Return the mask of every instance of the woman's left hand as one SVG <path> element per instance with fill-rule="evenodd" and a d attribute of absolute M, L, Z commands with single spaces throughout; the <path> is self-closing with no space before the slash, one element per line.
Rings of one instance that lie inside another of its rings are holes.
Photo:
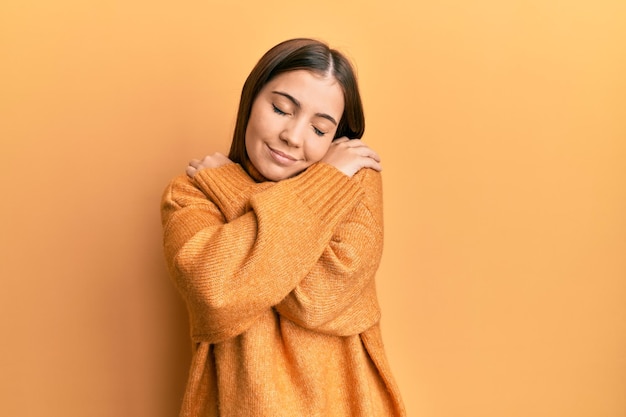
<path fill-rule="evenodd" d="M 216 168 L 226 164 L 233 163 L 229 158 L 222 154 L 217 152 L 212 155 L 205 156 L 202 160 L 194 159 L 191 160 L 186 170 L 187 175 L 191 178 L 193 178 L 197 172 L 203 169 L 208 168 Z"/>
<path fill-rule="evenodd" d="M 345 137 L 333 140 L 326 154 L 322 159 L 322 162 L 325 162 L 343 172 L 347 176 L 351 177 L 362 168 L 370 168 L 378 171 L 382 171 L 381 160 L 378 154 L 372 149 L 359 139 L 349 139 Z"/>

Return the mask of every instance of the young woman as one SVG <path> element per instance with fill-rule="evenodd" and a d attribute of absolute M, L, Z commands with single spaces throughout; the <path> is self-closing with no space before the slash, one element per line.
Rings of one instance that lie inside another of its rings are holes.
<path fill-rule="evenodd" d="M 172 277 L 188 305 L 195 349 L 180 416 L 267 417 L 321 416 L 404 416 L 404 409 L 385 356 L 378 323 L 380 314 L 373 278 L 380 262 L 383 241 L 382 196 L 379 156 L 360 140 L 364 130 L 363 110 L 354 72 L 346 57 L 315 39 L 294 39 L 280 43 L 265 54 L 251 72 L 243 88 L 232 145 L 228 157 L 218 153 L 190 162 L 185 175 L 175 178 L 166 189 L 162 203 L 165 253 Z"/>

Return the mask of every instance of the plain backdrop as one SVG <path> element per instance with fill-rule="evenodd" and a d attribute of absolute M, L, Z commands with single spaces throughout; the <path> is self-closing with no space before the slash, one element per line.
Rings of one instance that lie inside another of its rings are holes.
<path fill-rule="evenodd" d="M 619 0 L 336 1 L 294 2 L 275 1 L 7 0 L 0 7 L 0 416 L 165 417 L 177 415 L 190 358 L 187 313 L 168 276 L 162 256 L 159 201 L 167 181 L 183 171 L 189 159 L 228 149 L 240 90 L 250 69 L 267 49 L 286 38 L 305 36 L 323 39 L 352 58 L 357 66 L 368 120 L 365 139 L 383 158 L 386 235 L 383 262 L 377 277 L 383 314 L 382 327 L 387 353 L 411 417 L 625 417 L 626 408 L 626 2 Z"/>

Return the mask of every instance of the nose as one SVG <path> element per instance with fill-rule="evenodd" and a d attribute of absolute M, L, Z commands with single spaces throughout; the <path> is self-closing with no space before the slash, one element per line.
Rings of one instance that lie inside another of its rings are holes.
<path fill-rule="evenodd" d="M 304 139 L 304 123 L 297 120 L 290 120 L 284 127 L 279 136 L 281 140 L 285 142 L 288 146 L 298 148 L 302 146 Z"/>

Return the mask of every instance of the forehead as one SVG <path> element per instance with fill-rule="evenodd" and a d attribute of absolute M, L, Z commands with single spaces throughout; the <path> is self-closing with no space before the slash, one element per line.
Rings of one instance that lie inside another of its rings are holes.
<path fill-rule="evenodd" d="M 268 82 L 261 91 L 261 94 L 272 94 L 276 92 L 286 93 L 296 99 L 300 104 L 303 110 L 308 110 L 318 113 L 320 112 L 329 114 L 339 120 L 343 112 L 344 104 L 344 96 L 341 86 L 335 77 L 317 74 L 313 72 L 305 70 L 296 70 L 280 74 Z"/>

